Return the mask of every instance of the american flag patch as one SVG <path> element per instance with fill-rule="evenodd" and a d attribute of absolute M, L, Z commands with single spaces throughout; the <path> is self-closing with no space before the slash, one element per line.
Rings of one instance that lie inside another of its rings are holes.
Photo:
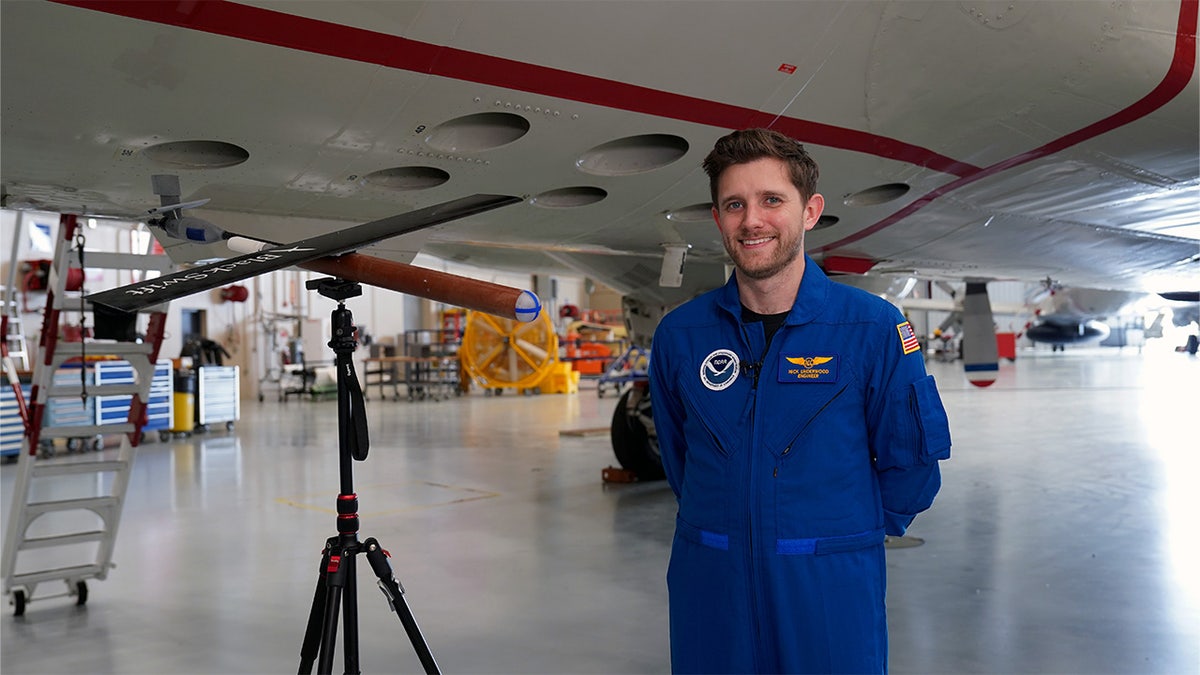
<path fill-rule="evenodd" d="M 920 347 L 919 343 L 910 322 L 906 321 L 896 326 L 901 340 L 901 346 L 905 355 L 919 351 Z"/>

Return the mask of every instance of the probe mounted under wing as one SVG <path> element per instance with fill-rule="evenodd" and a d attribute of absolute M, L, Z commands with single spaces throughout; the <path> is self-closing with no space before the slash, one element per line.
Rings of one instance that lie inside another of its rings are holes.
<path fill-rule="evenodd" d="M 477 194 L 288 244 L 273 246 L 218 262 L 202 265 L 152 279 L 89 295 L 86 299 L 96 307 L 98 330 L 102 320 L 119 326 L 128 323 L 134 313 L 168 301 L 228 284 L 261 274 L 293 266 L 303 266 L 326 273 L 352 278 L 359 272 L 357 282 L 374 283 L 371 278 L 361 278 L 363 273 L 384 275 L 390 272 L 404 271 L 391 268 L 419 269 L 411 266 L 379 260 L 379 264 L 370 267 L 367 263 L 378 259 L 357 254 L 342 255 L 359 248 L 390 238 L 519 202 L 520 198 L 512 196 Z M 523 304 L 541 305 L 535 298 L 526 302 L 518 300 L 516 311 L 521 314 Z M 421 277 L 453 276 L 429 270 L 420 272 Z M 397 290 L 421 293 L 385 284 L 377 284 Z"/>

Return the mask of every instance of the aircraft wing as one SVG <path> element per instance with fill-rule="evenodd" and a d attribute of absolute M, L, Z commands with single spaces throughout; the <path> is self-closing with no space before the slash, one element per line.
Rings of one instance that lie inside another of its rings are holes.
<path fill-rule="evenodd" d="M 264 241 L 297 241 L 475 193 L 522 195 L 523 204 L 425 229 L 420 249 L 459 262 L 534 271 L 574 271 L 654 302 L 673 302 L 712 286 L 727 261 L 711 218 L 707 180 L 698 166 L 715 139 L 734 128 L 769 125 L 803 141 L 820 164 L 826 216 L 808 238 L 809 251 L 828 268 L 961 280 L 1052 278 L 1069 286 L 1156 291 L 1200 288 L 1200 96 L 1196 60 L 1197 0 L 1131 0 L 1124 2 L 646 2 L 198 2 L 2 2 L 0 77 L 5 110 L 0 126 L 5 206 L 135 217 L 157 203 L 145 186 L 152 173 L 180 172 L 186 200 L 211 199 L 196 215 Z M 681 288 L 661 288 L 654 280 L 667 246 L 688 247 Z M 407 260 L 416 243 L 379 246 L 372 254 Z"/>
<path fill-rule="evenodd" d="M 228 284 L 268 272 L 302 264 L 321 258 L 340 255 L 385 239 L 415 231 L 441 223 L 519 202 L 519 198 L 501 195 L 473 195 L 437 205 L 291 243 L 272 246 L 250 253 L 183 270 L 155 278 L 92 294 L 86 297 L 92 303 L 123 312 L 134 312 L 175 299 Z"/>

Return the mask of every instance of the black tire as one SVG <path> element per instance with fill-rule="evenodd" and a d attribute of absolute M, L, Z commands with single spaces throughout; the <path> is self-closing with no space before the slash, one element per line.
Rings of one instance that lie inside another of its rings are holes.
<path fill-rule="evenodd" d="M 637 417 L 627 414 L 626 409 L 627 401 L 633 390 L 624 393 L 619 399 L 614 412 L 611 428 L 611 441 L 615 456 L 623 468 L 634 473 L 640 481 L 653 481 L 665 479 L 665 475 L 657 443 L 651 439 L 645 426 Z M 650 415 L 649 399 L 645 396 L 643 404 L 639 405 L 639 414 Z"/>
<path fill-rule="evenodd" d="M 20 589 L 13 590 L 14 616 L 24 616 L 26 605 L 26 599 L 25 592 Z"/>
<path fill-rule="evenodd" d="M 78 581 L 76 584 L 76 606 L 82 606 L 86 604 L 88 597 L 88 588 L 85 581 Z"/>

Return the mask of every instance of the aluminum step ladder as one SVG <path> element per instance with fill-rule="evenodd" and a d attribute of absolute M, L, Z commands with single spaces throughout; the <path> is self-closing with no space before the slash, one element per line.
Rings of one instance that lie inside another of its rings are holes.
<path fill-rule="evenodd" d="M 26 338 L 23 329 L 20 312 L 16 307 L 15 301 L 6 302 L 6 309 L 4 314 L 0 319 L 0 333 L 3 334 L 5 357 L 12 359 L 15 367 L 21 370 L 28 370 L 30 365 L 30 357 Z"/>
<path fill-rule="evenodd" d="M 30 361 L 27 342 L 21 323 L 21 309 L 17 301 L 17 273 L 21 266 L 18 254 L 24 230 L 24 220 L 19 214 L 14 227 L 10 258 L 5 284 L 0 290 L 3 301 L 3 311 L 0 317 L 0 334 L 2 341 L 0 345 L 4 357 L 12 359 L 17 368 L 29 371 Z"/>
<path fill-rule="evenodd" d="M 97 268 L 134 270 L 171 269 L 168 257 L 84 251 L 77 216 L 65 215 L 60 218 L 58 241 L 51 269 L 38 352 L 33 364 L 30 401 L 21 407 L 25 429 L 7 521 L 0 571 L 15 614 L 20 617 L 42 583 L 65 581 L 66 592 L 42 597 L 74 597 L 77 605 L 87 603 L 89 579 L 104 579 L 112 566 L 113 549 L 135 455 L 146 416 L 146 405 L 165 326 L 166 306 L 149 313 L 143 342 L 127 342 L 93 339 L 85 334 L 77 341 L 59 340 L 62 312 L 79 312 L 84 325 L 96 326 L 86 318 L 91 312 L 80 284 L 84 275 L 69 269 Z M 97 424 L 94 418 L 47 425 L 47 407 L 57 400 L 123 394 L 132 396 L 128 420 L 123 424 Z M 91 437 L 104 434 L 121 434 L 120 448 L 87 458 L 78 455 L 52 457 L 53 439 Z M 96 384 L 85 381 L 89 363 L 115 357 L 128 361 L 136 374 L 135 384 Z M 4 359 L 12 382 L 12 359 Z M 70 371 L 77 368 L 81 375 L 75 378 Z"/>

